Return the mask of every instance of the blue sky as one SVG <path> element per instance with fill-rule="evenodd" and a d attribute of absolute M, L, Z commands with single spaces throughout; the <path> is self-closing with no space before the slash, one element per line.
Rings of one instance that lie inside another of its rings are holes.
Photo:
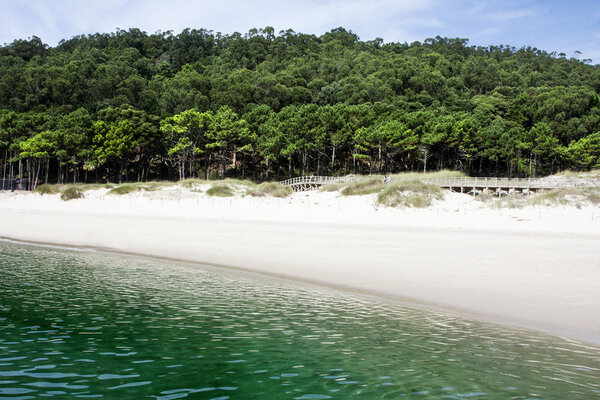
<path fill-rule="evenodd" d="M 18 38 L 24 39 L 36 35 L 53 47 L 59 40 L 81 34 L 100 32 L 113 32 L 117 28 L 125 29 L 136 27 L 149 33 L 171 30 L 176 33 L 187 27 L 208 29 L 224 33 L 245 32 L 254 27 L 273 26 L 276 31 L 291 28 L 298 32 L 320 34 L 339 26 L 352 30 L 364 41 L 380 37 L 386 42 L 411 42 L 437 36 L 469 38 L 472 45 L 507 44 L 518 47 L 527 46 L 592 60 L 594 64 L 600 63 L 600 0 L 543 1 L 539 0 L 488 0 L 484 1 L 464 0 L 236 0 L 36 0 L 0 0 L 0 43 L 9 43 Z"/>

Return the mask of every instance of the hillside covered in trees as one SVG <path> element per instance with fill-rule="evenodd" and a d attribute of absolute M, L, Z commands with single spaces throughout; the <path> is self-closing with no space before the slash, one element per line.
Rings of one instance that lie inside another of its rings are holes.
<path fill-rule="evenodd" d="M 435 38 L 409 44 L 362 41 L 352 32 L 339 27 L 321 36 L 285 31 L 277 33 L 268 27 L 224 36 L 204 29 L 148 34 L 137 29 L 74 37 L 50 49 L 39 37 L 16 41 L 0 48 L 0 178 L 22 177 L 34 182 L 64 182 L 234 177 L 273 179 L 302 174 L 388 173 L 411 170 L 454 169 L 477 175 L 504 176 L 537 176 L 567 169 L 600 168 L 600 66 L 533 48 L 469 46 L 466 39 Z"/>

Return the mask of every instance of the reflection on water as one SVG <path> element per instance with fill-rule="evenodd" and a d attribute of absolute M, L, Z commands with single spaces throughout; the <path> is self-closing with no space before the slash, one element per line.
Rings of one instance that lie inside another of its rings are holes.
<path fill-rule="evenodd" d="M 600 349 L 535 333 L 514 330 L 452 316 L 363 299 L 348 294 L 299 286 L 289 283 L 263 280 L 226 271 L 130 257 L 52 249 L 0 242 L 0 399 L 68 398 L 243 399 L 318 399 L 377 398 L 454 399 L 477 398 L 500 399 L 600 399 Z"/>

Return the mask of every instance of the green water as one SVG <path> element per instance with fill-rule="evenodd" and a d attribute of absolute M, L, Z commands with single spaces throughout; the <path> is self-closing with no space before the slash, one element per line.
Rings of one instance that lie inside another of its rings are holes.
<path fill-rule="evenodd" d="M 77 398 L 136 399 L 329 399 L 444 399 L 600 399 L 600 349 L 539 334 L 514 330 L 490 324 L 365 299 L 348 294 L 196 266 L 123 256 L 47 248 L 0 242 L 0 399 Z"/>

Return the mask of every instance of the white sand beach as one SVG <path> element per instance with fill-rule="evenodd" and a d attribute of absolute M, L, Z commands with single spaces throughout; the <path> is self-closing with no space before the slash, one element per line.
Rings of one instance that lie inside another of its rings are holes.
<path fill-rule="evenodd" d="M 17 240 L 94 248 L 230 267 L 328 286 L 424 307 L 440 308 L 483 319 L 529 328 L 600 344 L 600 207 L 527 207 L 520 209 L 494 209 L 467 195 L 450 193 L 427 209 L 397 209 L 376 207 L 372 196 L 341 197 L 337 192 L 299 192 L 286 199 L 244 197 L 216 198 L 174 186 L 154 192 L 136 192 L 120 196 L 107 194 L 107 189 L 88 191 L 83 199 L 62 201 L 59 195 L 41 195 L 32 193 L 0 192 L 0 237 Z"/>

